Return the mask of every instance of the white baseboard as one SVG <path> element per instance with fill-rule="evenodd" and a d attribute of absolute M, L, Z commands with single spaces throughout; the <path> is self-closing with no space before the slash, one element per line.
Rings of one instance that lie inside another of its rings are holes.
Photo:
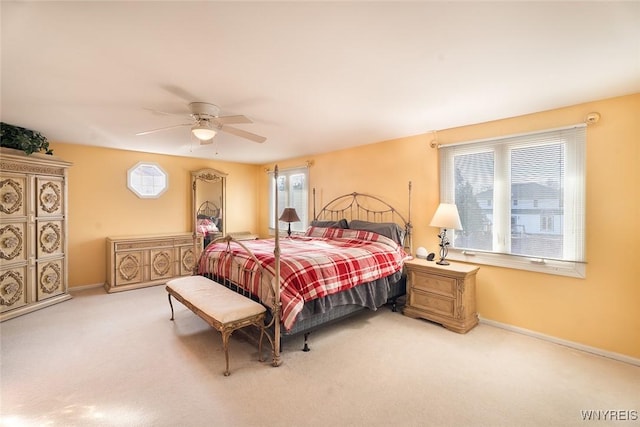
<path fill-rule="evenodd" d="M 640 366 L 640 359 L 613 352 L 606 351 L 601 349 L 566 340 L 507 324 L 488 319 L 480 318 L 480 323 L 511 331 L 543 340 L 600 356 L 605 357 L 633 365 Z"/>

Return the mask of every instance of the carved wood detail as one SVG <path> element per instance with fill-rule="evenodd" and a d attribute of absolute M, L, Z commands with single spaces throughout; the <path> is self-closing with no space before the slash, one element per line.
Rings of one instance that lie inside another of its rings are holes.
<path fill-rule="evenodd" d="M 7 260 L 12 260 L 21 254 L 23 245 L 22 231 L 17 227 L 13 225 L 7 225 L 7 226 L 0 228 L 0 258 Z"/>
<path fill-rule="evenodd" d="M 4 213 L 9 215 L 19 211 L 23 205 L 23 189 L 19 182 L 12 179 L 5 179 L 0 182 L 0 192 L 1 196 L 0 203 L 0 212 Z"/>
<path fill-rule="evenodd" d="M 57 185 L 52 182 L 47 182 L 43 184 L 40 190 L 40 205 L 41 209 L 48 213 L 53 213 L 57 211 L 61 208 L 62 197 L 61 196 L 61 188 Z"/>
<path fill-rule="evenodd" d="M 120 277 L 126 281 L 130 281 L 134 279 L 138 274 L 141 266 L 140 261 L 135 255 L 126 255 L 122 259 L 118 265 L 118 272 L 120 273 Z"/>
<path fill-rule="evenodd" d="M 189 250 L 185 251 L 181 260 L 184 271 L 192 271 L 195 265 L 195 258 L 193 249 L 187 249 Z"/>
<path fill-rule="evenodd" d="M 18 271 L 10 270 L 0 275 L 0 305 L 10 306 L 17 302 L 22 296 L 24 292 L 25 286 L 24 280 L 22 276 Z"/>
<path fill-rule="evenodd" d="M 60 288 L 62 280 L 62 274 L 60 266 L 56 263 L 52 262 L 45 265 L 40 274 L 39 282 L 41 291 L 47 294 L 51 294 L 56 292 Z"/>
<path fill-rule="evenodd" d="M 63 167 L 40 165 L 29 164 L 21 163 L 14 163 L 10 161 L 0 160 L 0 169 L 7 171 L 31 174 L 41 174 L 48 175 L 61 176 L 65 175 L 65 169 L 67 169 Z"/>
<path fill-rule="evenodd" d="M 163 252 L 158 253 L 153 257 L 152 267 L 154 271 L 157 276 L 166 276 L 170 272 L 172 263 L 172 259 L 171 255 L 167 252 L 163 251 Z"/>
<path fill-rule="evenodd" d="M 41 227 L 40 236 L 40 247 L 43 252 L 48 253 L 53 253 L 57 251 L 60 247 L 62 240 L 62 235 L 61 228 L 56 224 L 52 223 L 48 223 Z"/>

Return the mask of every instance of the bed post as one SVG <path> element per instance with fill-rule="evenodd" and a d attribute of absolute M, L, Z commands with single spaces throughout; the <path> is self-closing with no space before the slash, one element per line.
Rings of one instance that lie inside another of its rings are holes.
<path fill-rule="evenodd" d="M 410 180 L 408 184 L 409 201 L 408 212 L 407 233 L 409 237 L 409 249 L 410 251 L 409 255 L 413 255 L 412 236 L 411 210 L 412 183 Z"/>
<path fill-rule="evenodd" d="M 198 225 L 197 218 L 196 195 L 196 179 L 192 179 L 192 223 L 193 231 L 192 235 L 193 243 L 193 251 L 194 263 L 192 273 L 192 275 L 198 275 L 199 265 L 199 261 L 201 254 L 198 248 Z"/>
<path fill-rule="evenodd" d="M 278 165 L 275 165 L 274 172 L 274 178 L 276 186 L 275 197 L 275 237 L 274 252 L 275 262 L 274 305 L 273 309 L 274 323 L 273 362 L 272 360 L 272 366 L 276 367 L 281 364 L 280 357 L 281 329 L 280 312 L 281 308 L 280 293 L 280 257 L 279 234 L 278 196 L 277 183 L 279 171 Z"/>

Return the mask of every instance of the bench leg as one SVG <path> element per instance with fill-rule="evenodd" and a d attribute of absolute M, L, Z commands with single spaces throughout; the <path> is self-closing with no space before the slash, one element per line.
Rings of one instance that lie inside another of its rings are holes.
<path fill-rule="evenodd" d="M 260 330 L 260 335 L 258 345 L 258 358 L 260 362 L 264 361 L 262 354 L 262 344 L 265 333 L 264 326 L 260 324 L 256 324 L 255 326 L 257 326 Z"/>
<path fill-rule="evenodd" d="M 171 294 L 168 294 L 168 299 L 171 310 L 171 316 L 170 320 L 174 321 L 174 311 L 171 298 Z"/>
<path fill-rule="evenodd" d="M 233 332 L 233 330 L 223 330 L 222 333 L 223 350 L 225 355 L 226 368 L 224 372 L 225 377 L 230 375 L 229 364 L 229 355 L 228 351 L 229 343 L 229 339 L 231 335 Z"/>

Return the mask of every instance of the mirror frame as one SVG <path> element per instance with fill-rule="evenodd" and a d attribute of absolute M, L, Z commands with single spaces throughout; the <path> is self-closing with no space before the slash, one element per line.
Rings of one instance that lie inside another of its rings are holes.
<path fill-rule="evenodd" d="M 198 207 L 197 194 L 198 182 L 207 183 L 214 183 L 221 180 L 222 190 L 222 197 L 220 209 L 220 216 L 222 219 L 222 226 L 220 231 L 224 237 L 226 234 L 226 226 L 227 222 L 226 215 L 226 180 L 227 174 L 223 172 L 210 168 L 206 168 L 191 172 L 192 178 L 192 211 L 193 233 L 195 237 L 197 234 L 197 214 L 199 206 Z"/>

